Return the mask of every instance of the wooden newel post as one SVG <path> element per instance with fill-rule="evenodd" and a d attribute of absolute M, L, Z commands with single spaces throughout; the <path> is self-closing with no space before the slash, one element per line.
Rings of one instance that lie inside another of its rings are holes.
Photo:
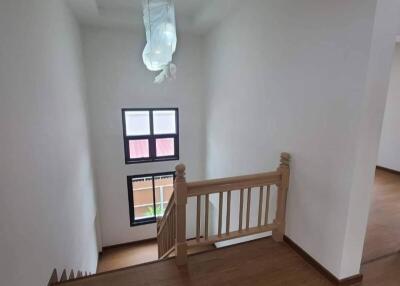
<path fill-rule="evenodd" d="M 286 203 L 287 195 L 289 185 L 290 167 L 290 159 L 291 157 L 289 153 L 281 153 L 280 165 L 277 171 L 281 173 L 281 182 L 278 186 L 278 193 L 277 206 L 276 217 L 274 222 L 277 226 L 277 229 L 273 230 L 273 239 L 276 241 L 283 241 L 283 239 L 285 232 Z"/>
<path fill-rule="evenodd" d="M 186 215 L 187 193 L 187 185 L 185 177 L 185 165 L 180 164 L 175 167 L 176 175 L 174 185 L 175 196 L 176 212 L 176 239 L 175 243 L 176 259 L 176 263 L 178 266 L 187 264 L 187 254 L 186 231 Z"/>

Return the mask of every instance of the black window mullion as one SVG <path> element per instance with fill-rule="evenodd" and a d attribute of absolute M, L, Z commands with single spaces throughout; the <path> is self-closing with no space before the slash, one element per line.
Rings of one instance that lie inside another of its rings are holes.
<path fill-rule="evenodd" d="M 154 131 L 153 120 L 153 110 L 149 110 L 150 122 L 150 135 L 154 135 Z"/>
<path fill-rule="evenodd" d="M 131 222 L 131 226 L 132 226 L 135 220 L 135 216 L 134 205 L 133 193 L 132 178 L 130 177 L 129 176 L 127 180 L 128 188 L 128 192 L 129 210 L 130 218 Z"/>
<path fill-rule="evenodd" d="M 163 134 L 161 135 L 154 135 L 154 141 L 156 141 L 156 139 L 172 138 L 174 141 L 174 155 L 172 156 L 157 156 L 156 151 L 155 152 L 155 157 L 154 157 L 156 161 L 159 160 L 161 161 L 167 159 L 175 159 L 175 158 L 179 159 L 179 136 L 176 134 Z"/>
<path fill-rule="evenodd" d="M 178 135 L 176 134 L 161 134 L 157 135 L 155 135 L 153 136 L 157 139 L 168 138 L 176 137 Z"/>
<path fill-rule="evenodd" d="M 178 135 L 179 133 L 179 111 L 177 107 L 175 110 L 174 108 L 175 114 L 175 135 Z"/>
<path fill-rule="evenodd" d="M 179 160 L 179 137 L 177 134 L 174 138 L 174 148 L 175 148 L 174 152 L 175 152 L 174 156 Z"/>
<path fill-rule="evenodd" d="M 131 160 L 130 157 L 129 142 L 129 138 L 128 140 L 125 136 L 124 141 L 125 157 L 125 162 L 129 162 L 127 161 Z"/>
<path fill-rule="evenodd" d="M 137 140 L 146 139 L 150 139 L 148 138 L 152 136 L 150 135 L 136 135 L 132 136 L 125 136 L 125 139 L 132 140 Z"/>
<path fill-rule="evenodd" d="M 149 154 L 151 161 L 155 161 L 154 160 L 156 157 L 156 144 L 154 136 L 150 136 L 149 139 Z"/>
<path fill-rule="evenodd" d="M 154 126 L 153 113 L 153 109 L 149 111 L 150 117 L 150 129 L 149 146 L 150 150 L 149 151 L 150 156 L 153 162 L 156 157 L 156 144 L 154 136 Z"/>
<path fill-rule="evenodd" d="M 128 192 L 129 210 L 130 220 L 131 226 L 135 226 L 153 223 L 156 223 L 157 213 L 156 199 L 155 190 L 155 177 L 170 176 L 172 176 L 174 181 L 175 179 L 175 172 L 166 172 L 162 173 L 158 173 L 139 175 L 127 176 Z M 154 207 L 153 217 L 146 218 L 142 219 L 136 219 L 135 217 L 134 204 L 134 198 L 132 181 L 136 178 L 151 178 L 152 182 L 153 196 L 153 209 Z"/>

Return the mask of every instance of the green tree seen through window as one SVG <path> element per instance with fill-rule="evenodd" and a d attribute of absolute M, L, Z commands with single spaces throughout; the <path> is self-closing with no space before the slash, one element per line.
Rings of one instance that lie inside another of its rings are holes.
<path fill-rule="evenodd" d="M 164 212 L 164 209 L 160 206 L 162 205 L 158 205 L 157 207 L 156 205 L 156 217 L 162 216 Z M 154 208 L 155 207 L 151 206 L 149 207 L 148 207 L 146 212 L 145 215 L 146 216 L 153 216 L 154 214 Z"/>

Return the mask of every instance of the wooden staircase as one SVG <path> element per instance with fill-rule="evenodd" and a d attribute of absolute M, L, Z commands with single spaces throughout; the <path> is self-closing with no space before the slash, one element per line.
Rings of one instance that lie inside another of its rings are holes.
<path fill-rule="evenodd" d="M 54 269 L 48 283 L 48 286 L 57 285 L 61 284 L 68 281 L 73 281 L 73 280 L 82 278 L 86 277 L 90 277 L 92 274 L 89 272 L 76 271 L 76 275 L 74 271 L 75 270 L 71 270 L 68 276 L 67 271 L 65 268 L 62 273 L 60 277 L 58 277 L 58 274 L 56 269 Z"/>
<path fill-rule="evenodd" d="M 169 257 L 171 253 L 175 252 L 177 265 L 185 265 L 187 261 L 187 255 L 188 249 L 251 235 L 272 231 L 273 239 L 279 242 L 283 241 L 285 226 L 286 200 L 289 182 L 290 168 L 290 155 L 282 152 L 279 166 L 276 171 L 252 175 L 187 183 L 185 177 L 185 166 L 181 164 L 176 167 L 176 176 L 174 184 L 174 190 L 163 217 L 158 223 L 157 236 L 160 260 Z M 195 198 L 197 202 L 196 211 L 196 238 L 188 241 L 186 237 L 186 211 L 188 198 Z M 218 195 L 218 231 L 210 236 L 209 230 L 210 226 L 210 196 L 214 194 Z M 238 229 L 231 231 L 231 199 L 233 191 L 239 191 L 240 197 L 238 223 Z M 258 191 L 258 222 L 256 226 L 250 225 L 252 195 L 253 191 Z M 271 204 L 270 199 L 272 186 L 276 186 L 277 194 L 276 211 L 275 218 L 271 221 L 269 217 Z M 201 204 L 203 196 L 205 201 L 204 214 L 201 213 Z M 201 229 L 202 214 L 204 218 L 204 229 L 202 236 Z M 224 211 L 224 197 L 226 197 L 225 212 Z M 226 229 L 222 229 L 224 218 Z M 243 201 L 246 191 L 246 202 Z"/>
<path fill-rule="evenodd" d="M 188 253 L 192 253 L 197 248 L 233 239 L 272 231 L 272 236 L 275 241 L 279 242 L 283 241 L 285 228 L 286 200 L 289 182 L 290 168 L 290 155 L 282 152 L 279 167 L 274 171 L 265 173 L 243 176 L 195 182 L 186 182 L 185 175 L 185 166 L 181 164 L 176 167 L 176 175 L 173 192 L 163 216 L 157 223 L 157 237 L 159 261 L 168 259 L 168 263 L 173 255 L 177 266 L 187 265 L 188 261 Z M 85 277 L 79 271 L 76 276 L 72 272 L 68 279 L 65 269 L 59 280 L 55 269 L 48 285 L 70 284 L 75 286 L 90 285 L 110 285 L 109 281 L 114 281 L 111 285 L 123 285 L 133 283 L 138 277 L 131 277 L 137 269 L 146 267 L 153 268 L 161 267 L 156 261 L 144 264 L 92 275 Z M 190 240 L 186 239 L 187 201 L 193 197 L 196 201 L 196 237 Z M 211 196 L 218 198 L 218 208 L 217 229 L 215 233 L 210 232 L 210 205 Z M 258 215 L 256 225 L 251 223 L 251 209 L 256 205 Z M 232 208 L 232 200 L 234 192 L 239 193 L 238 209 Z M 252 205 L 252 196 L 253 192 L 258 192 L 258 203 Z M 232 210 L 236 210 L 239 214 L 237 218 L 231 217 Z M 276 202 L 271 200 L 273 191 L 276 191 Z M 183 275 L 181 270 L 173 275 Z M 237 227 L 231 224 L 237 219 Z M 275 208 L 274 217 L 270 215 Z M 202 212 L 202 200 L 205 204 Z"/>

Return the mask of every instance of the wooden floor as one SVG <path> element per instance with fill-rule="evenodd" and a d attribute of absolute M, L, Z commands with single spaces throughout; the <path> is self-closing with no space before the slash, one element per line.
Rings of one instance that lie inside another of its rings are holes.
<path fill-rule="evenodd" d="M 74 282 L 68 283 L 69 285 L 84 286 L 90 285 L 103 286 L 107 285 L 129 286 L 133 285 L 137 286 L 152 285 L 162 286 L 195 285 L 267 285 L 321 285 L 332 285 L 318 272 L 285 244 L 276 243 L 271 239 L 262 239 L 253 242 L 194 255 L 189 257 L 187 267 L 178 268 L 173 258 L 165 261 L 132 268 Z"/>
<path fill-rule="evenodd" d="M 396 254 L 390 255 L 385 258 L 378 259 L 372 262 L 362 265 L 362 272 L 364 276 L 363 282 L 357 285 L 370 286 L 400 286 L 400 254 L 398 251 Z"/>
<path fill-rule="evenodd" d="M 163 286 L 176 285 L 271 285 L 288 285 L 323 286 L 332 284 L 287 245 L 276 243 L 270 239 L 263 239 L 249 243 L 190 256 L 187 267 L 177 268 L 173 259 L 161 262 L 127 268 L 123 270 L 106 273 L 87 279 L 67 283 L 75 286 L 102 285 L 116 285 L 120 286 L 131 285 L 139 286 L 150 285 L 159 285 Z M 400 280 L 400 222 L 400 177 L 377 169 L 373 200 L 371 208 L 361 271 L 364 276 L 363 282 L 356 285 L 363 286 L 400 286 Z M 107 271 L 155 260 L 157 259 L 157 246 L 155 241 L 150 241 L 140 244 L 120 247 L 106 250 L 99 263 L 99 272 Z"/>
<path fill-rule="evenodd" d="M 152 285 L 163 286 L 181 286 L 185 285 L 200 286 L 227 285 L 231 286 L 238 285 L 245 286 L 249 285 L 254 286 L 260 285 L 276 286 L 280 285 L 291 286 L 331 286 L 331 283 L 285 243 L 276 243 L 270 237 L 251 242 L 226 248 L 219 249 L 189 256 L 187 267 L 177 268 L 174 259 L 132 267 L 122 270 L 106 273 L 80 280 L 65 283 L 72 286 L 87 286 L 91 285 L 102 286 L 129 286 L 133 285 L 138 286 Z M 363 286 L 400 286 L 400 253 L 363 265 L 362 270 L 364 277 L 363 282 L 356 285 Z"/>
<path fill-rule="evenodd" d="M 109 248 L 105 248 L 102 254 L 99 259 L 97 273 L 101 273 L 104 272 L 141 264 L 156 261 L 158 260 L 158 247 L 156 239 L 150 240 Z M 188 254 L 193 254 L 210 250 L 215 249 L 215 246 L 201 246 L 196 248 L 189 250 Z"/>
<path fill-rule="evenodd" d="M 365 242 L 363 256 L 363 263 L 394 253 L 400 250 L 400 175 L 397 175 L 377 169 L 376 173 L 374 189 L 368 224 L 367 232 Z"/>
<path fill-rule="evenodd" d="M 132 244 L 126 245 L 110 248 L 105 248 L 99 258 L 97 273 L 123 268 L 130 266 L 136 265 L 158 260 L 158 253 L 157 242 L 154 238 L 154 240 L 145 241 Z"/>

